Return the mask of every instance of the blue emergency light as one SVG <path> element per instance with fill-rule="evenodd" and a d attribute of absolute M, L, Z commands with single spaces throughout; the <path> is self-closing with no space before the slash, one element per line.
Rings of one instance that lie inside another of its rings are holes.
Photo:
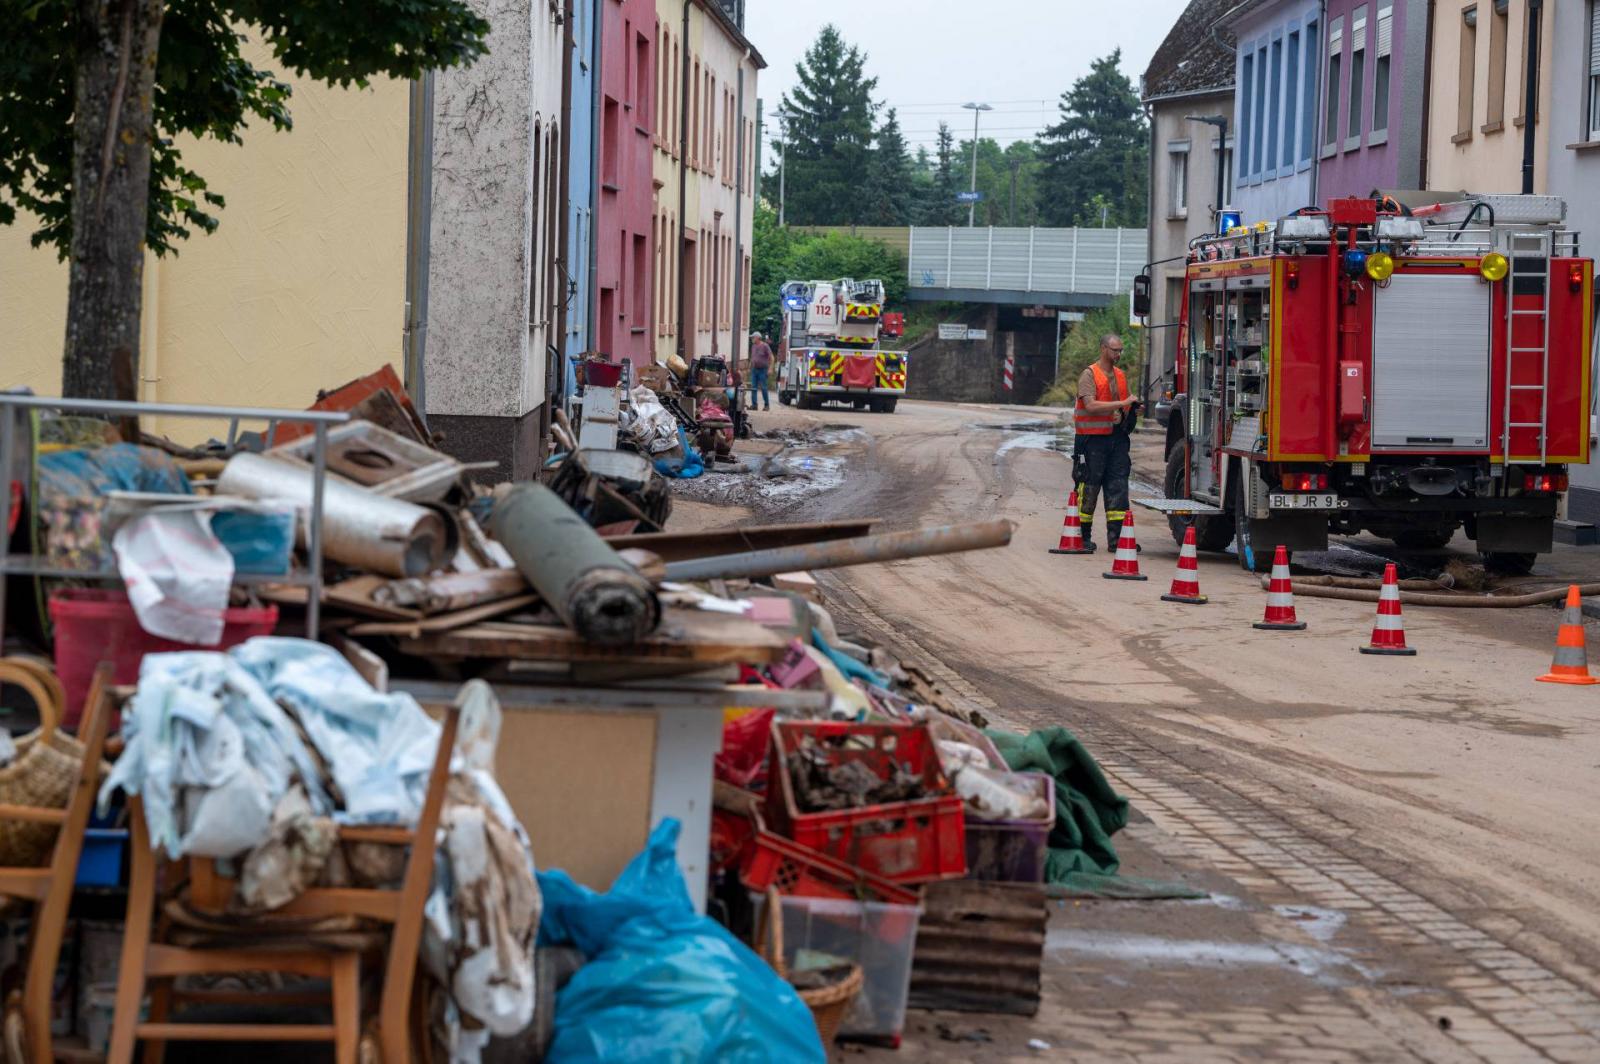
<path fill-rule="evenodd" d="M 1219 235 L 1226 235 L 1230 230 L 1242 226 L 1242 211 L 1220 211 L 1218 223 Z"/>
<path fill-rule="evenodd" d="M 1368 256 L 1366 251 L 1358 249 L 1352 249 L 1345 252 L 1343 259 L 1343 267 L 1346 274 L 1351 277 L 1359 277 L 1364 273 Z"/>

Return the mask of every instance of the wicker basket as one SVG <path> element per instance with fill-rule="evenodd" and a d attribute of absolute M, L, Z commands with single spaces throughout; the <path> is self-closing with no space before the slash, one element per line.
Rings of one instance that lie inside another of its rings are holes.
<path fill-rule="evenodd" d="M 42 725 L 35 731 L 15 740 L 16 758 L 0 769 L 0 804 L 62 809 L 67 805 L 85 754 L 83 744 L 57 728 L 62 708 L 53 686 L 36 671 L 37 666 L 11 659 L 0 659 L 0 682 L 20 687 L 33 699 L 39 710 Z M 0 867 L 38 867 L 52 851 L 58 826 L 0 819 Z"/>
<path fill-rule="evenodd" d="M 850 1007 L 864 985 L 864 971 L 859 965 L 852 965 L 846 977 L 830 986 L 813 989 L 795 989 L 797 993 L 810 1009 L 824 1046 L 831 1046 Z M 757 934 L 757 952 L 772 966 L 779 976 L 787 980 L 788 976 L 784 960 L 781 895 L 774 888 L 767 891 L 764 921 Z"/>

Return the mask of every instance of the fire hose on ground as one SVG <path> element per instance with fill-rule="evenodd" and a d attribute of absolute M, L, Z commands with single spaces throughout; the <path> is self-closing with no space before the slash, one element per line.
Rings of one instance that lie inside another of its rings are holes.
<path fill-rule="evenodd" d="M 1562 601 L 1567 597 L 1569 584 L 1534 592 L 1495 594 L 1491 592 L 1462 592 L 1446 590 L 1438 581 L 1413 579 L 1399 581 L 1401 604 L 1423 607 L 1486 608 L 1519 608 Z M 1381 580 L 1332 576 L 1310 575 L 1294 577 L 1294 593 L 1306 597 L 1377 603 L 1382 584 Z M 1600 583 L 1578 584 L 1580 596 L 1600 595 Z M 1270 576 L 1260 577 L 1263 589 L 1269 588 Z M 1546 582 L 1541 578 L 1529 583 Z"/>

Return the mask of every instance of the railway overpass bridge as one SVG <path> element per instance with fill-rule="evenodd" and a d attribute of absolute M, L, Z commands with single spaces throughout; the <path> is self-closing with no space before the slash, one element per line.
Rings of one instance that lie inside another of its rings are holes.
<path fill-rule="evenodd" d="M 946 330 L 946 334 L 962 333 L 963 339 L 928 337 L 910 348 L 909 394 L 913 397 L 951 401 L 1034 403 L 1055 378 L 1055 351 L 1063 312 L 1086 312 L 1106 306 L 1115 296 L 1127 294 L 1147 258 L 1147 230 L 1118 228 L 804 227 L 810 232 L 843 232 L 876 241 L 900 252 L 906 259 L 907 298 L 910 302 L 964 304 L 946 319 L 967 329 Z M 1004 389 L 1002 368 L 1008 352 L 1015 358 L 1014 388 Z"/>

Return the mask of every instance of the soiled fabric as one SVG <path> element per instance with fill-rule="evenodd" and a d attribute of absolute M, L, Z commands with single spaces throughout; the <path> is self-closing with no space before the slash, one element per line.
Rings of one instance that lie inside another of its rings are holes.
<path fill-rule="evenodd" d="M 306 784 L 308 805 L 316 815 L 328 815 L 334 809 L 316 761 L 288 715 L 263 688 L 255 676 L 227 654 L 197 651 L 147 655 L 142 662 L 138 688 L 122 721 L 126 748 L 100 790 L 102 807 L 116 790 L 141 796 L 152 844 L 174 858 L 184 855 L 233 857 L 266 839 L 273 811 L 296 775 Z"/>

